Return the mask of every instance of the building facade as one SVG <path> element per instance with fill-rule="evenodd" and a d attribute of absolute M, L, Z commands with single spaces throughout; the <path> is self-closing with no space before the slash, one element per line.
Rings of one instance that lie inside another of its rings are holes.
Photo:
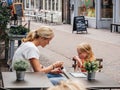
<path fill-rule="evenodd" d="M 89 26 L 89 27 L 96 28 L 103 28 L 108 29 L 110 28 L 110 24 L 113 22 L 113 18 L 115 18 L 113 14 L 115 14 L 112 12 L 115 12 L 117 8 L 116 7 L 113 3 L 116 3 L 120 0 L 71 0 L 71 6 L 74 5 L 74 10 L 71 14 L 71 20 L 74 20 L 72 18 L 75 16 L 82 16 L 80 15 L 86 16 L 84 17 L 88 20 Z M 74 21 L 70 21 L 72 22 Z"/>
<path fill-rule="evenodd" d="M 87 20 L 88 20 L 89 26 L 89 27 L 96 28 L 101 28 L 110 29 L 110 24 L 113 23 L 120 23 L 120 0 L 14 0 L 14 2 L 22 2 L 24 3 L 24 7 L 25 11 L 27 9 L 40 9 L 50 11 L 60 12 L 62 13 L 61 16 L 62 22 L 70 24 L 73 24 L 73 20 L 75 16 L 79 16 L 84 15 Z"/>

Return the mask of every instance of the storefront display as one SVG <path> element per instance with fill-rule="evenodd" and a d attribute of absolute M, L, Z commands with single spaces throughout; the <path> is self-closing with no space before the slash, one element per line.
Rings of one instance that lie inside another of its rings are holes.
<path fill-rule="evenodd" d="M 81 3 L 82 3 L 79 8 L 79 12 L 78 10 L 79 15 L 81 15 L 91 17 L 95 17 L 95 0 L 81 0 L 80 4 Z"/>

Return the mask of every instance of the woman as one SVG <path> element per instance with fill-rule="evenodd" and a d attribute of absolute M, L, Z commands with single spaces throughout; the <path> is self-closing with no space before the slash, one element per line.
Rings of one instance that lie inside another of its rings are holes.
<path fill-rule="evenodd" d="M 90 44 L 86 43 L 82 43 L 77 46 L 77 50 L 78 56 L 74 56 L 73 59 L 73 60 L 77 62 L 75 70 L 76 70 L 80 69 L 83 73 L 84 72 L 86 71 L 84 67 L 85 60 L 86 61 L 91 60 L 89 61 L 95 60 L 95 58 L 91 47 Z"/>
<path fill-rule="evenodd" d="M 56 61 L 56 62 L 52 64 L 47 67 L 45 67 L 41 64 L 40 59 L 40 52 L 38 48 L 38 46 L 44 47 L 49 44 L 49 43 L 52 39 L 54 36 L 54 34 L 51 28 L 45 26 L 43 27 L 42 27 L 39 29 L 35 31 L 29 32 L 27 36 L 27 37 L 22 40 L 23 42 L 18 48 L 15 52 L 14 56 L 13 57 L 12 64 L 12 68 L 13 70 L 13 65 L 16 60 L 26 60 L 30 63 L 30 67 L 28 71 L 31 72 L 42 72 L 49 73 L 48 76 L 50 78 L 56 77 L 59 79 L 51 79 L 51 80 L 53 84 L 57 84 L 59 81 L 60 79 L 61 81 L 62 77 L 59 73 L 63 72 L 62 71 L 61 69 L 63 66 L 63 62 L 59 61 Z"/>

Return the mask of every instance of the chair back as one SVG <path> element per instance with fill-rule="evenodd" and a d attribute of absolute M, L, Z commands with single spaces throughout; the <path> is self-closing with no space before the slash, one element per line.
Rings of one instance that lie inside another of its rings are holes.
<path fill-rule="evenodd" d="M 101 58 L 96 58 L 96 60 L 98 63 L 99 72 L 101 72 L 102 67 L 103 69 L 102 61 L 103 63 L 103 59 Z M 75 59 L 74 58 L 72 59 L 74 63 L 72 65 L 73 68 L 76 69 L 77 63 Z"/>

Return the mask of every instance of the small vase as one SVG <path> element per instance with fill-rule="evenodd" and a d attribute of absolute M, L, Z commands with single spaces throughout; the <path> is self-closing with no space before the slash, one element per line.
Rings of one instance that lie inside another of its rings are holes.
<path fill-rule="evenodd" d="M 95 72 L 88 72 L 87 77 L 88 80 L 95 80 Z"/>
<path fill-rule="evenodd" d="M 25 71 L 16 71 L 16 77 L 18 81 L 20 81 L 24 80 L 25 75 Z"/>

